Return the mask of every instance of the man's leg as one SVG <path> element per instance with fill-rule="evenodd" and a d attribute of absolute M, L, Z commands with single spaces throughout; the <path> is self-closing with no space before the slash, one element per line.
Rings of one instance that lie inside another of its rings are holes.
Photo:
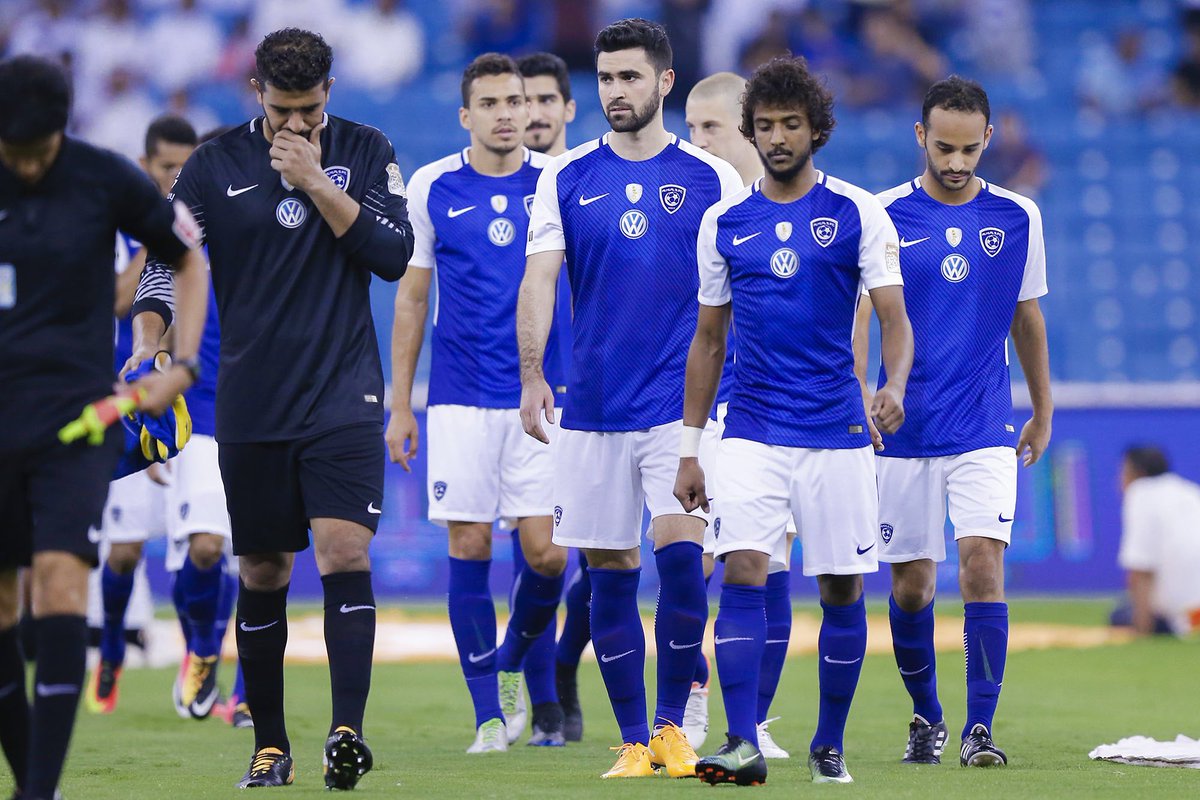
<path fill-rule="evenodd" d="M 705 525 L 705 519 L 681 514 L 670 514 L 653 518 L 656 567 L 661 581 L 655 618 L 655 631 L 657 651 L 657 703 L 654 724 L 681 725 L 700 656 L 708 610 L 702 562 L 702 542 Z"/>
<path fill-rule="evenodd" d="M 790 519 L 785 537 L 787 560 L 785 564 L 771 565 L 766 580 L 766 609 L 767 635 L 761 667 L 757 713 L 758 722 L 764 731 L 770 708 L 777 690 L 788 649 L 793 618 L 790 588 L 791 584 L 790 563 L 794 543 L 797 533 Z M 772 757 L 787 758 L 786 752 L 776 746 Z"/>
<path fill-rule="evenodd" d="M 188 538 L 188 552 L 176 575 L 176 589 L 190 636 L 188 642 L 188 666 L 181 694 L 181 703 L 187 707 L 192 717 L 202 719 L 210 714 L 218 694 L 216 676 L 221 646 L 216 631 L 217 614 L 225 581 L 224 559 L 225 537 L 211 533 L 193 533 Z"/>
<path fill-rule="evenodd" d="M 586 550 L 593 593 L 590 623 L 593 643 L 602 675 L 624 744 L 648 744 L 650 738 L 646 715 L 646 697 L 644 677 L 645 657 L 645 639 L 637 603 L 637 590 L 640 579 L 640 549 L 635 548 L 627 550 Z"/>
<path fill-rule="evenodd" d="M 960 567 L 959 578 L 964 604 L 964 646 L 966 659 L 967 713 L 962 735 L 964 740 L 963 759 L 971 765 L 1007 764 L 1007 759 L 991 742 L 992 725 L 1004 677 L 1008 638 L 1008 611 L 1003 588 L 1003 555 L 1006 544 L 998 539 L 970 536 L 958 540 Z M 990 755 L 975 756 L 966 752 L 969 741 L 978 733 L 981 725 L 988 751 L 997 751 Z"/>
<path fill-rule="evenodd" d="M 18 570 L 14 567 L 0 567 L 0 746 L 11 769 L 16 788 L 20 790 L 26 783 L 26 771 L 29 759 L 30 709 L 26 685 L 26 672 L 18 628 L 19 590 Z"/>
<path fill-rule="evenodd" d="M 818 640 L 820 700 L 817 730 L 810 745 L 810 752 L 829 747 L 843 753 L 843 737 L 849 711 L 859 678 L 866 649 L 866 618 L 861 575 L 818 575 L 823 618 Z"/>
<path fill-rule="evenodd" d="M 285 754 L 290 754 L 290 743 L 286 730 L 284 711 L 284 676 L 283 661 L 288 635 L 288 623 L 286 614 L 287 596 L 294 558 L 294 553 L 242 554 L 240 581 L 236 617 L 236 636 L 241 667 L 245 678 L 247 700 L 255 716 L 255 752 L 271 747 Z"/>
<path fill-rule="evenodd" d="M 919 730 L 910 729 L 910 744 L 904 760 L 920 763 L 931 761 L 936 764 L 944 742 L 944 734 L 936 732 L 931 754 L 923 752 L 928 748 L 913 739 L 912 733 L 920 733 L 925 727 L 936 727 L 943 722 L 943 711 L 938 697 L 936 675 L 936 654 L 934 648 L 934 596 L 936 581 L 936 563 L 930 559 L 918 559 L 913 561 L 892 563 L 891 568 L 892 592 L 889 602 L 889 619 L 896 662 L 904 684 L 913 701 L 914 722 Z"/>
<path fill-rule="evenodd" d="M 590 619 L 590 607 L 592 591 L 585 554 L 579 552 L 579 566 L 567 583 L 564 602 L 566 611 L 562 629 L 555 652 L 555 678 L 556 692 L 564 713 L 564 732 L 566 741 L 581 741 L 583 731 L 583 720 L 578 694 L 578 666 L 582 652 L 591 638 Z"/>

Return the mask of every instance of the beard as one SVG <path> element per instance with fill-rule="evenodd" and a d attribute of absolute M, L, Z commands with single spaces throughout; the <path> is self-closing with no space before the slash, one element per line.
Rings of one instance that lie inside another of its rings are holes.
<path fill-rule="evenodd" d="M 556 141 L 558 132 L 550 123 L 535 127 L 531 126 L 527 131 L 526 136 L 526 146 L 531 150 L 536 152 L 545 153 Z"/>
<path fill-rule="evenodd" d="M 605 115 L 608 120 L 613 131 L 621 133 L 632 133 L 640 131 L 647 126 L 657 113 L 661 104 L 661 95 L 656 87 L 650 98 L 641 108 L 633 108 L 629 113 L 628 117 L 619 121 L 614 120 L 609 109 L 605 108 Z"/>
<path fill-rule="evenodd" d="M 790 166 L 783 168 L 774 167 L 769 160 L 770 153 L 764 155 L 761 150 L 757 151 L 761 162 L 766 172 L 776 181 L 783 183 L 789 183 L 797 177 L 810 161 L 812 154 L 812 149 L 810 145 Z"/>
<path fill-rule="evenodd" d="M 934 178 L 937 183 L 947 192 L 955 192 L 964 190 L 971 185 L 971 180 L 974 176 L 974 170 L 966 172 L 966 179 L 959 185 L 954 185 L 950 183 L 948 177 L 941 171 L 937 168 L 926 149 L 927 170 Z"/>

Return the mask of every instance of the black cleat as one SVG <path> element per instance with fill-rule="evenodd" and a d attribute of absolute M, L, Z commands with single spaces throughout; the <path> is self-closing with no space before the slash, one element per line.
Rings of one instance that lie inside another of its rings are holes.
<path fill-rule="evenodd" d="M 1007 766 L 1007 755 L 996 746 L 987 727 L 978 722 L 961 742 L 960 761 L 961 766 L 978 767 Z"/>
<path fill-rule="evenodd" d="M 532 706 L 532 731 L 527 746 L 560 747 L 565 745 L 564 729 L 564 713 L 559 703 L 545 703 Z"/>
<path fill-rule="evenodd" d="M 572 742 L 581 741 L 583 733 L 583 721 L 578 692 L 577 681 L 577 667 L 560 664 L 556 664 L 556 686 L 560 704 L 564 715 L 563 732 L 565 741 Z"/>
<path fill-rule="evenodd" d="M 339 726 L 326 741 L 323 762 L 326 788 L 333 790 L 353 790 L 361 777 L 373 768 L 373 757 L 371 751 L 361 736 L 347 726 Z"/>
<path fill-rule="evenodd" d="M 252 729 L 254 726 L 253 718 L 246 702 L 243 701 L 236 704 L 230 718 L 230 723 L 234 728 L 241 729 Z"/>
<path fill-rule="evenodd" d="M 236 784 L 236 788 L 254 788 L 284 786 L 292 784 L 294 777 L 294 762 L 290 755 L 274 747 L 264 747 L 256 752 L 246 773 L 240 781 Z"/>
<path fill-rule="evenodd" d="M 696 774 L 699 779 L 711 785 L 723 785 L 731 783 L 741 786 L 756 786 L 766 783 L 767 767 L 766 761 L 759 749 L 752 743 L 740 737 L 727 734 L 727 741 L 713 755 L 700 759 L 696 765 Z"/>
<path fill-rule="evenodd" d="M 824 747 L 810 752 L 808 761 L 813 783 L 852 783 L 853 779 L 847 771 L 842 754 L 833 747 Z"/>
<path fill-rule="evenodd" d="M 909 726 L 909 737 L 902 763 L 925 764 L 940 764 L 940 757 L 943 752 L 948 733 L 944 720 L 932 725 L 919 715 L 915 715 Z"/>

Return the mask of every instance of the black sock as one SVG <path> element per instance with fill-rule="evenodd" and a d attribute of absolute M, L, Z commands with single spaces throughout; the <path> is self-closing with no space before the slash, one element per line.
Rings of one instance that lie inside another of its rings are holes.
<path fill-rule="evenodd" d="M 362 736 L 364 711 L 369 692 L 376 625 L 375 603 L 369 570 L 328 574 L 322 577 L 324 592 L 324 630 L 331 678 L 332 710 L 331 732 L 339 726 L 348 726 Z"/>
<path fill-rule="evenodd" d="M 16 625 L 0 632 L 0 745 L 12 771 L 17 788 L 24 786 L 28 760 L 30 729 L 30 711 L 25 682 L 25 664 L 20 645 L 20 634 Z"/>
<path fill-rule="evenodd" d="M 34 620 L 31 614 L 27 612 L 22 614 L 19 619 L 18 626 L 19 635 L 24 657 L 28 663 L 36 660 L 36 644 Z"/>
<path fill-rule="evenodd" d="M 85 616 L 57 615 L 34 620 L 38 655 L 36 665 L 34 698 L 26 782 L 24 789 L 25 795 L 32 798 L 50 798 L 54 796 L 65 761 L 84 679 L 87 638 L 87 628 Z"/>
<path fill-rule="evenodd" d="M 273 591 L 253 591 L 241 583 L 238 594 L 236 620 L 236 638 L 248 705 L 254 719 L 255 751 L 271 746 L 290 754 L 290 743 L 287 736 L 284 717 L 284 677 L 283 662 L 288 636 L 286 612 L 288 585 Z"/>

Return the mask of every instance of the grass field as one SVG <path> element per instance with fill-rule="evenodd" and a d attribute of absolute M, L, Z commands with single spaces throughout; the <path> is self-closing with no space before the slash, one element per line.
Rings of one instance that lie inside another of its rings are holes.
<path fill-rule="evenodd" d="M 771 761 L 767 786 L 740 792 L 775 796 L 826 793 L 885 798 L 1163 798 L 1200 796 L 1200 771 L 1121 766 L 1087 760 L 1089 749 L 1136 733 L 1170 740 L 1177 734 L 1200 735 L 1200 644 L 1157 639 L 1096 648 L 1029 651 L 1010 654 L 995 732 L 1012 765 L 1001 771 L 966 770 L 957 766 L 956 742 L 964 707 L 961 653 L 944 653 L 938 658 L 939 680 L 952 740 L 942 767 L 900 765 L 910 707 L 891 658 L 870 655 L 866 661 L 847 730 L 847 764 L 856 782 L 850 786 L 812 786 L 804 759 L 817 707 L 815 655 L 790 659 L 772 713 L 783 717 L 771 727 L 777 742 L 794 754 L 789 761 Z M 690 780 L 601 781 L 597 776 L 610 765 L 617 732 L 595 663 L 585 662 L 580 670 L 586 727 L 584 741 L 557 751 L 519 746 L 507 754 L 467 757 L 463 752 L 473 737 L 471 707 L 456 663 L 377 665 L 366 725 L 377 765 L 358 788 L 363 797 L 530 798 L 660 796 L 719 791 Z M 170 706 L 171 670 L 139 670 L 126 673 L 118 712 L 109 718 L 81 714 L 63 788 L 67 800 L 239 797 L 232 785 L 245 770 L 252 748 L 252 732 L 234 730 L 217 721 L 191 722 L 177 719 Z M 316 796 L 323 788 L 319 763 L 329 707 L 327 671 L 320 666 L 293 666 L 287 672 L 289 728 L 297 763 L 296 784 L 283 792 L 288 797 Z M 1104 617 L 1097 602 L 1019 601 L 1012 604 L 1014 619 L 1094 625 Z M 702 756 L 720 744 L 724 715 L 714 679 L 710 736 Z"/>

